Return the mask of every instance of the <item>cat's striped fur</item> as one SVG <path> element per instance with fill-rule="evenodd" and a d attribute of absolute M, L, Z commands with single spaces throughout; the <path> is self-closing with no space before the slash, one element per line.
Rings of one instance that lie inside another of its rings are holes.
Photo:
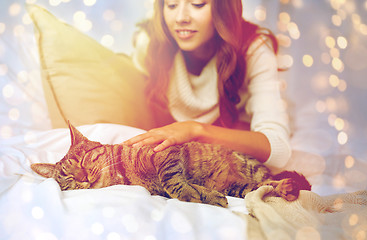
<path fill-rule="evenodd" d="M 118 184 L 143 186 L 153 194 L 179 199 L 185 201 L 204 203 L 226 207 L 228 202 L 225 196 L 243 197 L 249 192 L 256 189 L 262 185 L 274 185 L 276 194 L 288 200 L 296 200 L 301 189 L 310 190 L 311 186 L 304 177 L 294 172 L 286 172 L 292 176 L 282 180 L 281 174 L 274 178 L 266 167 L 253 158 L 228 149 L 218 145 L 206 144 L 195 142 L 191 142 L 180 145 L 172 146 L 160 152 L 153 152 L 153 146 L 146 146 L 139 149 L 124 145 L 106 145 L 88 140 L 77 129 L 70 125 L 72 144 L 66 156 L 60 161 L 55 164 L 32 164 L 32 169 L 42 176 L 56 179 L 62 190 L 93 188 L 100 188 Z"/>

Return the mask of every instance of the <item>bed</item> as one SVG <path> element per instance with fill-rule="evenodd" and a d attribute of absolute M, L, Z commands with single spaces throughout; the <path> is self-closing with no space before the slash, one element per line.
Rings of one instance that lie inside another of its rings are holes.
<path fill-rule="evenodd" d="M 280 73 L 292 123 L 292 158 L 285 168 L 296 170 L 304 174 L 313 185 L 312 192 L 302 192 L 299 201 L 288 203 L 271 195 L 272 188 L 261 188 L 242 199 L 229 197 L 229 209 L 202 204 L 183 202 L 158 196 L 152 196 L 143 187 L 118 185 L 96 190 L 79 190 L 62 192 L 54 180 L 41 178 L 31 170 L 30 164 L 41 162 L 54 163 L 62 158 L 70 146 L 70 137 L 65 120 L 70 120 L 89 139 L 108 144 L 119 143 L 152 127 L 148 108 L 143 100 L 145 92 L 137 90 L 145 80 L 133 68 L 129 56 L 132 50 L 132 39 L 135 23 L 151 15 L 152 1 L 145 0 L 123 1 L 18 0 L 20 1 L 0 1 L 0 239 L 142 239 L 146 240 L 179 239 L 367 239 L 367 169 L 366 130 L 367 113 L 363 106 L 366 101 L 366 83 L 363 77 L 367 72 L 366 47 L 366 6 L 356 1 L 340 4 L 316 1 L 244 1 L 245 16 L 274 30 L 281 43 L 279 58 L 280 65 L 290 69 Z M 311 7 L 316 16 L 310 20 L 306 13 Z M 338 15 L 343 24 L 337 23 Z"/>

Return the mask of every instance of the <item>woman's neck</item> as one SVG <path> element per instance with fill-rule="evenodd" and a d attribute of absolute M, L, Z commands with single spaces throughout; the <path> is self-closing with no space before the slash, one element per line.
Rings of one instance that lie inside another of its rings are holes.
<path fill-rule="evenodd" d="M 183 51 L 183 56 L 185 61 L 186 67 L 189 73 L 199 76 L 201 73 L 203 69 L 216 53 L 216 49 L 214 41 L 212 41 L 212 42 L 205 45 L 205 47 L 201 47 L 201 48 L 194 51 Z"/>
<path fill-rule="evenodd" d="M 206 58 L 204 59 L 193 56 L 186 52 L 183 52 L 183 54 L 185 61 L 186 67 L 189 73 L 198 76 L 200 75 L 203 69 L 207 64 L 211 58 Z"/>

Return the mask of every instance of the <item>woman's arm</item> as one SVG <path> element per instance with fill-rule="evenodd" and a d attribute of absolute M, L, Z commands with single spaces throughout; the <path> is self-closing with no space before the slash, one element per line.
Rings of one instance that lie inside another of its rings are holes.
<path fill-rule="evenodd" d="M 202 142 L 220 144 L 227 147 L 240 152 L 248 154 L 254 157 L 261 162 L 265 162 L 269 158 L 271 150 L 269 142 L 267 138 L 263 133 L 244 130 L 230 129 L 211 125 L 207 124 L 201 124 L 201 129 L 197 137 L 198 141 Z"/>
<path fill-rule="evenodd" d="M 264 162 L 269 158 L 271 150 L 270 145 L 265 135 L 259 132 L 253 132 L 244 130 L 230 129 L 216 126 L 208 124 L 204 124 L 192 121 L 188 121 L 184 122 L 178 122 L 159 128 L 153 129 L 145 133 L 132 138 L 123 143 L 131 146 L 138 147 L 145 145 L 156 144 L 160 144 L 153 150 L 160 151 L 172 145 L 179 144 L 191 141 L 196 141 L 223 145 L 234 150 L 242 152 L 251 155 L 259 160 L 259 161 Z"/>

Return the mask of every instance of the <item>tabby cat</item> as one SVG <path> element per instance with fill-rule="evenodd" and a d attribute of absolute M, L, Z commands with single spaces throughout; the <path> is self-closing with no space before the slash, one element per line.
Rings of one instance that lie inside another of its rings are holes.
<path fill-rule="evenodd" d="M 279 175 L 273 176 L 265 166 L 252 157 L 228 149 L 218 145 L 191 142 L 170 147 L 160 152 L 153 152 L 154 146 L 147 146 L 136 148 L 124 145 L 105 145 L 98 142 L 88 140 L 76 128 L 69 124 L 71 136 L 71 146 L 65 157 L 55 164 L 32 164 L 31 168 L 40 175 L 49 178 L 54 178 L 63 190 L 95 188 L 100 188 L 118 184 L 133 185 L 140 185 L 149 190 L 151 194 L 174 198 L 184 201 L 203 203 L 226 207 L 228 203 L 225 195 L 237 197 L 243 197 L 249 192 L 263 185 L 273 185 L 276 194 L 290 201 L 297 199 L 300 190 L 310 190 L 311 186 L 303 176 L 293 172 L 284 172 Z"/>

